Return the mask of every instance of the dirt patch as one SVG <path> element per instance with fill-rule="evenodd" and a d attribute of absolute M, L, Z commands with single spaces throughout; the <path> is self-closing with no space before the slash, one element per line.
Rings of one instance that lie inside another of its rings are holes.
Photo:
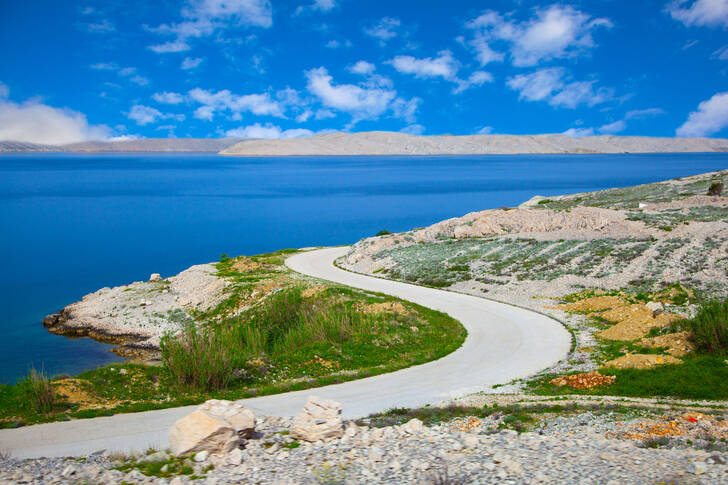
<path fill-rule="evenodd" d="M 632 341 L 645 337 L 653 328 L 663 327 L 675 321 L 684 318 L 680 315 L 663 313 L 653 317 L 653 312 L 644 305 L 635 304 L 620 308 L 607 311 L 599 315 L 604 319 L 610 321 L 617 321 L 617 324 L 598 333 L 599 337 L 607 340 Z"/>
<path fill-rule="evenodd" d="M 301 296 L 305 298 L 307 298 L 315 296 L 324 291 L 328 288 L 327 287 L 322 285 L 317 285 L 315 286 L 306 288 L 301 292 Z"/>
<path fill-rule="evenodd" d="M 601 386 L 613 384 L 616 380 L 616 376 L 603 375 L 598 372 L 577 374 L 560 377 L 553 379 L 549 382 L 559 387 L 567 386 L 577 389 L 588 389 Z"/>
<path fill-rule="evenodd" d="M 245 256 L 241 256 L 237 257 L 232 265 L 232 269 L 238 272 L 244 273 L 247 272 L 251 272 L 259 270 L 263 267 L 263 265 Z"/>
<path fill-rule="evenodd" d="M 628 354 L 604 363 L 604 367 L 610 367 L 618 369 L 649 369 L 659 365 L 670 364 L 681 364 L 684 362 L 677 358 L 667 355 L 645 354 Z"/>
<path fill-rule="evenodd" d="M 597 296 L 595 297 L 588 298 L 572 303 L 564 304 L 553 307 L 547 307 L 561 310 L 572 313 L 587 313 L 600 312 L 619 307 L 623 307 L 626 303 L 623 299 L 617 296 Z"/>
<path fill-rule="evenodd" d="M 356 308 L 363 313 L 368 314 L 387 313 L 405 315 L 409 315 L 410 311 L 400 302 L 384 302 L 378 303 L 357 305 Z"/>
<path fill-rule="evenodd" d="M 56 380 L 52 383 L 57 394 L 69 403 L 78 404 L 80 410 L 88 409 L 111 408 L 119 404 L 119 401 L 112 401 L 101 398 L 88 389 L 86 384 L 82 380 L 71 378 Z"/>
<path fill-rule="evenodd" d="M 667 353 L 673 356 L 678 357 L 682 356 L 694 351 L 695 347 L 690 340 L 690 336 L 689 332 L 678 332 L 649 338 L 647 337 L 641 339 L 639 343 L 643 346 L 653 348 L 667 348 Z"/>

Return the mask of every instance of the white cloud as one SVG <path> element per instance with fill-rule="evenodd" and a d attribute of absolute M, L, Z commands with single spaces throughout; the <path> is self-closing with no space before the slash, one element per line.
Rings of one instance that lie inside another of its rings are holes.
<path fill-rule="evenodd" d="M 257 115 L 272 116 L 284 118 L 283 108 L 279 102 L 272 99 L 268 93 L 259 94 L 237 95 L 232 93 L 228 90 L 223 90 L 216 92 L 196 88 L 189 91 L 189 98 L 202 105 L 194 113 L 195 118 L 211 121 L 213 119 L 215 112 L 228 110 L 234 115 L 239 115 L 243 112 L 250 112 Z"/>
<path fill-rule="evenodd" d="M 196 58 L 186 57 L 182 62 L 180 67 L 184 70 L 191 70 L 196 68 L 203 62 L 203 58 Z"/>
<path fill-rule="evenodd" d="M 713 56 L 719 60 L 728 60 L 728 45 L 727 45 L 720 48 L 713 53 Z"/>
<path fill-rule="evenodd" d="M 418 124 L 411 124 L 413 125 L 409 125 L 404 128 L 400 130 L 400 132 L 409 134 L 414 135 L 421 135 L 424 133 L 425 129 L 424 125 Z"/>
<path fill-rule="evenodd" d="M 111 22 L 106 19 L 102 19 L 100 22 L 94 23 L 90 23 L 86 25 L 86 29 L 91 33 L 106 33 L 115 32 L 116 30 L 115 26 Z"/>
<path fill-rule="evenodd" d="M 9 95 L 9 90 L 8 86 L 1 82 L 0 83 L 0 99 L 3 99 L 8 97 Z"/>
<path fill-rule="evenodd" d="M 332 118 L 336 117 L 336 115 L 333 111 L 326 109 L 318 109 L 315 114 L 314 117 L 316 120 L 320 120 Z"/>
<path fill-rule="evenodd" d="M 489 11 L 465 24 L 476 32 L 471 44 L 481 65 L 496 61 L 502 60 L 502 54 L 495 51 L 490 46 L 491 42 L 503 41 L 509 44 L 513 64 L 517 66 L 533 66 L 544 60 L 574 57 L 595 46 L 592 33 L 596 29 L 602 27 L 608 28 L 613 25 L 607 18 L 595 18 L 570 6 L 556 4 L 549 7 L 536 10 L 534 17 L 526 21 L 520 22 L 505 18 L 493 11 Z"/>
<path fill-rule="evenodd" d="M 116 72 L 118 76 L 127 78 L 129 81 L 141 86 L 145 86 L 150 84 L 150 80 L 146 77 L 139 74 L 137 68 L 133 67 L 122 67 L 115 63 L 102 62 L 90 65 L 91 69 L 98 70 Z"/>
<path fill-rule="evenodd" d="M 400 27 L 401 23 L 399 19 L 390 17 L 384 17 L 377 23 L 369 27 L 363 29 L 364 33 L 379 40 L 380 44 L 383 45 L 389 40 L 397 36 L 396 29 Z"/>
<path fill-rule="evenodd" d="M 474 86 L 479 86 L 485 83 L 494 81 L 493 77 L 490 73 L 483 71 L 475 71 L 465 80 L 456 79 L 458 86 L 452 91 L 456 94 L 464 91 Z"/>
<path fill-rule="evenodd" d="M 314 96 L 318 97 L 325 106 L 351 114 L 355 120 L 368 119 L 376 119 L 390 108 L 397 95 L 396 91 L 387 89 L 375 88 L 366 88 L 350 84 L 333 85 L 333 79 L 325 68 L 322 67 L 306 71 L 307 85 L 308 89 Z"/>
<path fill-rule="evenodd" d="M 312 4 L 304 6 L 300 6 L 294 11 L 294 15 L 299 15 L 307 11 L 311 11 L 328 12 L 334 9 L 337 5 L 337 0 L 315 0 Z"/>
<path fill-rule="evenodd" d="M 577 137 L 594 136 L 594 132 L 593 128 L 571 128 L 561 133 L 571 137 Z"/>
<path fill-rule="evenodd" d="M 418 78 L 436 78 L 438 77 L 457 84 L 453 91 L 456 94 L 463 92 L 471 87 L 481 85 L 487 82 L 492 82 L 493 78 L 490 73 L 483 71 L 475 71 L 465 80 L 460 79 L 457 75 L 459 68 L 459 64 L 450 51 L 445 50 L 438 53 L 438 57 L 428 57 L 420 59 L 407 55 L 400 55 L 388 62 L 400 73 L 411 74 Z"/>
<path fill-rule="evenodd" d="M 360 60 L 352 66 L 348 68 L 350 72 L 363 75 L 368 75 L 372 74 L 375 70 L 375 65 L 364 60 Z"/>
<path fill-rule="evenodd" d="M 728 91 L 722 93 L 718 93 L 709 99 L 700 103 L 697 110 L 690 113 L 687 121 L 676 130 L 676 135 L 684 137 L 696 137 L 709 136 L 722 130 L 728 126 Z"/>
<path fill-rule="evenodd" d="M 400 73 L 411 74 L 418 78 L 427 78 L 440 77 L 447 80 L 452 80 L 456 75 L 459 67 L 457 62 L 449 51 L 441 51 L 436 58 L 428 57 L 420 59 L 407 55 L 401 55 L 397 56 L 388 62 Z"/>
<path fill-rule="evenodd" d="M 667 4 L 665 11 L 671 15 L 673 19 L 677 20 L 683 23 L 687 26 L 728 27 L 728 0 L 675 0 Z"/>
<path fill-rule="evenodd" d="M 4 140 L 53 145 L 72 143 L 90 140 L 107 140 L 111 134 L 111 129 L 103 125 L 89 125 L 84 114 L 68 109 L 61 109 L 49 106 L 36 101 L 28 101 L 20 104 L 0 99 L 0 140 Z M 8 93 L 7 87 L 0 83 L 0 98 L 6 97 Z"/>
<path fill-rule="evenodd" d="M 225 135 L 229 137 L 257 139 L 267 139 L 296 138 L 314 135 L 313 131 L 306 129 L 294 129 L 282 130 L 279 126 L 268 123 L 264 125 L 256 122 L 255 124 L 226 131 Z"/>
<path fill-rule="evenodd" d="M 152 98 L 157 102 L 165 104 L 179 104 L 183 102 L 184 98 L 182 94 L 171 92 L 165 92 L 167 91 L 159 93 L 153 93 Z"/>
<path fill-rule="evenodd" d="M 476 131 L 475 135 L 485 135 L 493 133 L 493 127 L 489 126 L 485 126 Z"/>
<path fill-rule="evenodd" d="M 624 131 L 626 128 L 626 122 L 623 120 L 619 120 L 612 123 L 607 124 L 603 125 L 597 129 L 600 133 L 615 134 Z"/>
<path fill-rule="evenodd" d="M 557 107 L 575 108 L 579 105 L 584 104 L 588 106 L 593 106 L 607 101 L 613 97 L 611 90 L 603 88 L 594 88 L 595 81 L 584 81 L 566 82 L 565 77 L 565 72 L 563 68 L 545 68 L 529 74 L 520 74 L 508 79 L 507 84 L 511 89 L 519 92 L 519 98 L 531 101 L 546 101 L 551 105 Z"/>
<path fill-rule="evenodd" d="M 153 51 L 159 53 L 182 52 L 190 49 L 188 39 L 206 37 L 212 34 L 217 30 L 232 26 L 253 26 L 267 28 L 272 27 L 272 8 L 269 0 L 189 0 L 179 13 L 184 20 L 178 23 L 170 24 L 163 24 L 150 30 L 160 34 L 176 36 L 173 40 L 164 43 L 148 46 Z"/>
<path fill-rule="evenodd" d="M 157 121 L 163 119 L 173 119 L 179 121 L 184 121 L 185 117 L 183 114 L 163 113 L 154 108 L 142 105 L 134 104 L 127 115 L 128 118 L 135 121 L 138 125 L 143 126 Z"/>
<path fill-rule="evenodd" d="M 646 108 L 648 109 L 634 110 L 628 111 L 625 116 L 625 119 L 643 119 L 665 114 L 667 113 L 663 109 L 659 108 Z"/>

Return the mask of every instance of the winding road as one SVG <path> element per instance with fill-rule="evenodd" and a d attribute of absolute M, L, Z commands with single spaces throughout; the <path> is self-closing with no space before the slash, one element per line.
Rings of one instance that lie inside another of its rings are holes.
<path fill-rule="evenodd" d="M 416 407 L 475 392 L 491 386 L 534 374 L 566 357 L 570 349 L 571 337 L 564 327 L 552 318 L 535 312 L 473 296 L 401 283 L 349 272 L 335 267 L 333 262 L 348 251 L 348 246 L 307 251 L 290 257 L 286 262 L 287 266 L 300 273 L 361 289 L 389 294 L 448 314 L 462 323 L 469 333 L 466 341 L 458 350 L 438 360 L 391 373 L 320 388 L 249 399 L 240 402 L 259 413 L 284 416 L 297 415 L 310 394 L 342 402 L 345 417 L 354 418 L 396 407 Z M 20 458 L 87 455 L 103 449 L 125 451 L 150 447 L 167 448 L 167 431 L 173 423 L 193 410 L 195 406 L 184 407 L 65 422 L 59 422 L 0 431 L 0 451 L 9 451 L 13 457 Z"/>

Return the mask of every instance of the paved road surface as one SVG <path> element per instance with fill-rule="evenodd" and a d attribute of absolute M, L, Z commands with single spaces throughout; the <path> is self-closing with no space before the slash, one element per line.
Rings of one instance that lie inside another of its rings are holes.
<path fill-rule="evenodd" d="M 570 335 L 557 321 L 538 313 L 472 296 L 416 286 L 348 272 L 335 267 L 332 262 L 349 248 L 329 248 L 301 253 L 288 259 L 286 264 L 295 271 L 357 288 L 389 294 L 447 313 L 461 322 L 468 331 L 468 337 L 460 349 L 438 360 L 392 373 L 320 388 L 243 400 L 245 405 L 261 413 L 292 416 L 298 414 L 308 396 L 312 394 L 342 402 L 345 417 L 359 417 L 394 407 L 415 407 L 474 392 L 489 386 L 506 383 L 513 379 L 528 376 L 550 366 L 566 356 L 570 347 Z M 195 406 L 38 425 L 10 430 L 0 430 L 0 450 L 9 450 L 13 457 L 66 456 L 82 455 L 105 449 L 125 451 L 153 446 L 164 449 L 167 445 L 167 432 L 172 423 L 190 412 Z"/>

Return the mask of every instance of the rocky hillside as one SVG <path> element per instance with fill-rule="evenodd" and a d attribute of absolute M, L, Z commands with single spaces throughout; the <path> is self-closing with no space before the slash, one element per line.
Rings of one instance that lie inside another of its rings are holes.
<path fill-rule="evenodd" d="M 40 151 L 49 152 L 214 152 L 218 152 L 243 141 L 238 138 L 144 138 L 143 139 L 112 141 L 94 141 L 75 143 L 63 145 L 41 145 L 30 143 L 7 141 L 0 141 L 0 152 L 35 152 Z"/>
<path fill-rule="evenodd" d="M 493 154 L 623 153 L 678 152 L 705 152 L 728 151 L 728 140 L 708 138 L 660 138 L 638 137 L 600 136 L 576 138 L 558 134 L 528 135 L 417 136 L 394 132 L 364 132 L 360 133 L 335 133 L 303 138 L 272 140 L 249 140 L 224 149 L 220 154 L 246 156 L 337 155 L 438 155 Z"/>

